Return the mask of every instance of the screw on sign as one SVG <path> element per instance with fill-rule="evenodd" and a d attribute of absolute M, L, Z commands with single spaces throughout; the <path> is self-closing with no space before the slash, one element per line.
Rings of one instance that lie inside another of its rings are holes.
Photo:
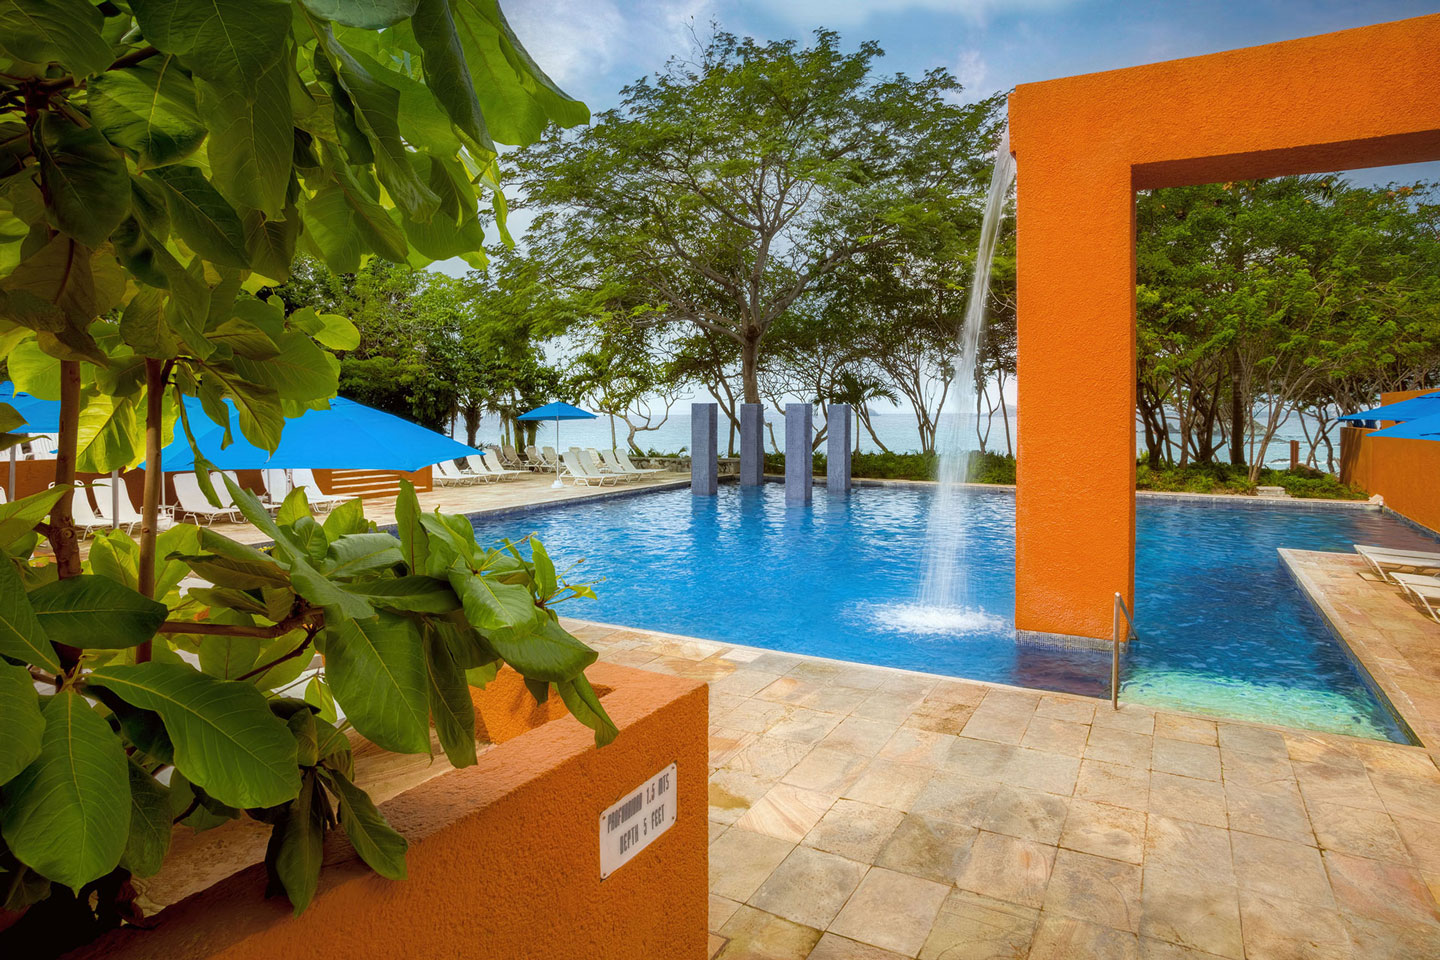
<path fill-rule="evenodd" d="M 602 880 L 638 854 L 675 823 L 677 812 L 675 786 L 676 765 L 672 763 L 599 815 L 599 842 Z"/>

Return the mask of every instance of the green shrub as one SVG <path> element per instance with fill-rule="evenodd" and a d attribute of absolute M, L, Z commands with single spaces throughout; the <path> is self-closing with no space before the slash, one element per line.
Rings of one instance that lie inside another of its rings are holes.
<path fill-rule="evenodd" d="M 1282 486 L 1291 497 L 1354 500 L 1365 499 L 1368 494 L 1340 482 L 1337 477 L 1305 468 L 1296 471 L 1265 469 L 1261 472 L 1258 484 L 1250 483 L 1247 467 L 1224 464 L 1191 464 L 1184 467 L 1172 466 L 1153 470 L 1142 462 L 1137 467 L 1136 487 L 1140 490 L 1217 494 L 1254 495 L 1258 486 Z"/>

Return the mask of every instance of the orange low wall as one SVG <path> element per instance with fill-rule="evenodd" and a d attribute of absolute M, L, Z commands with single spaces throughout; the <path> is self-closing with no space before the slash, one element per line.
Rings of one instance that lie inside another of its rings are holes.
<path fill-rule="evenodd" d="M 1371 430 L 1346 426 L 1341 432 L 1341 480 L 1384 498 L 1386 507 L 1440 534 L 1440 442 L 1420 439 L 1370 438 Z"/>
<path fill-rule="evenodd" d="M 614 743 L 597 751 L 592 732 L 567 715 L 521 733 L 482 754 L 477 765 L 437 777 L 380 805 L 390 822 L 409 839 L 408 879 L 394 883 L 374 875 L 356 858 L 340 830 L 328 837 L 319 891 L 307 911 L 296 919 L 284 900 L 264 900 L 264 867 L 256 865 L 159 913 L 155 930 L 118 930 L 70 956 L 77 958 L 196 960 L 402 960 L 438 957 L 531 960 L 582 957 L 592 960 L 702 960 L 707 954 L 707 775 L 708 687 L 696 681 L 597 662 L 588 673 L 621 733 Z M 598 815 L 672 762 L 677 763 L 677 820 L 670 829 L 604 881 L 600 881 Z M 503 679 L 479 695 L 487 726 L 501 726 L 502 706 L 483 707 L 484 700 L 509 698 L 515 684 Z M 533 713 L 531 720 L 544 720 L 549 710 Z"/>

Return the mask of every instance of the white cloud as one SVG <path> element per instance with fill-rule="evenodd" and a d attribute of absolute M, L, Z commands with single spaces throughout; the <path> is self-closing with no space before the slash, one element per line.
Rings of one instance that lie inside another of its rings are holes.
<path fill-rule="evenodd" d="M 913 12 L 961 16 L 978 24 L 984 24 L 999 15 L 1051 11 L 1073 5 L 1079 0 L 784 0 L 768 8 L 770 12 L 807 27 L 822 25 L 829 27 L 844 28 L 860 26 L 877 17 Z"/>
<path fill-rule="evenodd" d="M 989 75 L 989 67 L 981 52 L 975 48 L 961 51 L 950 69 L 964 89 L 964 95 L 983 95 L 989 92 L 984 85 Z"/>
<path fill-rule="evenodd" d="M 506 16 L 519 39 L 541 68 L 572 95 L 603 103 L 614 93 L 605 79 L 608 72 L 623 67 L 626 82 L 659 69 L 671 55 L 689 51 L 689 28 L 692 23 L 702 32 L 714 15 L 714 0 L 590 0 L 581 4 L 559 0 L 522 0 L 506 4 Z"/>

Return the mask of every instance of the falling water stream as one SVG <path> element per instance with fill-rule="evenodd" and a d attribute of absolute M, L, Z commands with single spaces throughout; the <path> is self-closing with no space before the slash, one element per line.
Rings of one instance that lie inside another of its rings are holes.
<path fill-rule="evenodd" d="M 976 364 L 984 333 L 991 272 L 1000 226 L 1016 172 L 1009 146 L 1007 129 L 1000 140 L 986 202 L 969 296 L 954 360 L 955 376 L 939 419 L 944 429 L 936 438 L 939 457 L 938 484 L 928 522 L 919 602 L 891 613 L 901 626 L 913 632 L 954 634 L 994 628 L 999 619 L 971 604 L 967 550 L 970 531 L 968 499 L 964 492 L 973 453 L 978 449 Z"/>

